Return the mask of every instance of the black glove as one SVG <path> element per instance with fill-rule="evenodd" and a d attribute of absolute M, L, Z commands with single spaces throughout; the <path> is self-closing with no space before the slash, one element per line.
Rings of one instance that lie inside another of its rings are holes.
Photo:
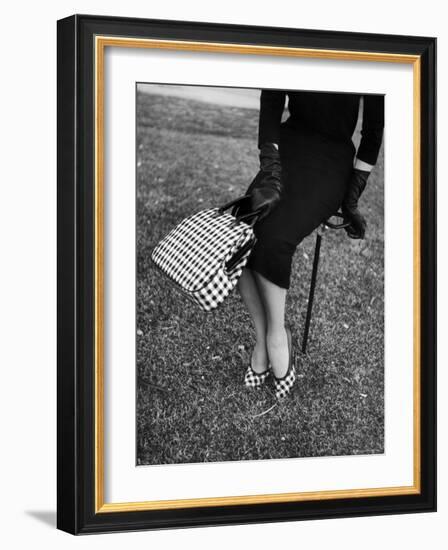
<path fill-rule="evenodd" d="M 364 239 L 367 224 L 365 218 L 358 209 L 358 201 L 365 188 L 370 172 L 354 168 L 351 177 L 342 205 L 342 212 L 344 216 L 344 223 L 350 223 L 350 225 L 345 229 L 349 237 L 353 239 Z"/>
<path fill-rule="evenodd" d="M 270 214 L 280 200 L 283 187 L 281 181 L 281 165 L 279 152 L 273 143 L 266 143 L 260 146 L 260 170 L 251 184 L 248 189 L 248 194 L 250 194 L 251 212 L 263 207 L 263 213 L 259 216 L 259 220 Z"/>

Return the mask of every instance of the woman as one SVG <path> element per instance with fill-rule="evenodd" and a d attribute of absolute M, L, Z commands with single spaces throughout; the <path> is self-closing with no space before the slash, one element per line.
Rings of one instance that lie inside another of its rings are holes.
<path fill-rule="evenodd" d="M 290 283 L 291 261 L 297 245 L 308 235 L 341 207 L 345 221 L 350 224 L 346 230 L 350 238 L 361 239 L 365 236 L 366 221 L 358 209 L 358 200 L 364 190 L 369 174 L 377 160 L 382 140 L 384 124 L 384 96 L 355 94 L 262 90 L 260 101 L 258 146 L 260 150 L 260 170 L 248 190 L 251 196 L 250 210 L 263 209 L 263 216 L 255 225 L 257 241 L 239 282 L 239 290 L 252 318 L 255 327 L 256 341 L 245 377 L 246 387 L 257 387 L 264 383 L 272 372 L 276 397 L 280 400 L 291 391 L 296 378 L 290 330 L 285 325 L 285 299 Z M 357 123 L 361 96 L 363 100 L 362 137 L 357 152 L 351 139 Z M 287 95 L 290 116 L 285 122 L 281 121 Z"/>

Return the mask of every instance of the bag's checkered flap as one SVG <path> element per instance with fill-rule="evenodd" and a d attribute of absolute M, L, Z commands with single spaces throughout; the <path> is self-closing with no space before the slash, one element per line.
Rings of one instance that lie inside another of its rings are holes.
<path fill-rule="evenodd" d="M 253 238 L 253 228 L 244 222 L 237 223 L 232 215 L 228 213 L 220 213 L 217 208 L 204 210 L 185 219 L 168 234 L 154 249 L 152 253 L 152 259 L 156 265 L 164 271 L 166 275 L 188 292 L 194 292 L 206 286 L 209 281 L 224 265 L 231 258 L 233 254 Z"/>

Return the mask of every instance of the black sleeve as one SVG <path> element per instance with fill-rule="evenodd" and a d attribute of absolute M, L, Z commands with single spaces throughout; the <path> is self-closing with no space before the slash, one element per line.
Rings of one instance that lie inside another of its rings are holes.
<path fill-rule="evenodd" d="M 364 95 L 363 116 L 360 144 L 357 153 L 357 158 L 369 164 L 374 165 L 377 160 L 383 137 L 384 123 L 384 96 L 380 95 Z"/>
<path fill-rule="evenodd" d="M 268 90 L 262 90 L 260 97 L 259 125 L 258 142 L 258 148 L 264 143 L 279 143 L 280 131 L 280 124 L 285 104 L 286 92 L 284 91 Z"/>

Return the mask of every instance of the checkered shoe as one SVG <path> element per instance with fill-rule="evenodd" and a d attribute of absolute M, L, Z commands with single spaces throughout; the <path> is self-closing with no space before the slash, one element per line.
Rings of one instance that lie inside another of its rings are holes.
<path fill-rule="evenodd" d="M 294 353 L 292 348 L 291 335 L 290 329 L 287 329 L 288 343 L 290 357 L 288 369 L 285 375 L 279 379 L 275 375 L 273 376 L 275 392 L 275 397 L 279 400 L 281 400 L 287 396 L 291 390 L 296 380 L 296 376 L 295 363 Z"/>
<path fill-rule="evenodd" d="M 284 398 L 288 395 L 292 388 L 295 382 L 296 377 L 295 367 L 293 363 L 288 370 L 287 374 L 281 378 L 273 377 L 274 379 L 275 395 L 278 400 L 280 400 Z"/>
<path fill-rule="evenodd" d="M 250 364 L 246 371 L 244 382 L 245 386 L 249 388 L 259 388 L 263 384 L 264 384 L 267 379 L 270 375 L 270 369 L 268 369 L 262 373 L 256 373 L 252 368 Z"/>

